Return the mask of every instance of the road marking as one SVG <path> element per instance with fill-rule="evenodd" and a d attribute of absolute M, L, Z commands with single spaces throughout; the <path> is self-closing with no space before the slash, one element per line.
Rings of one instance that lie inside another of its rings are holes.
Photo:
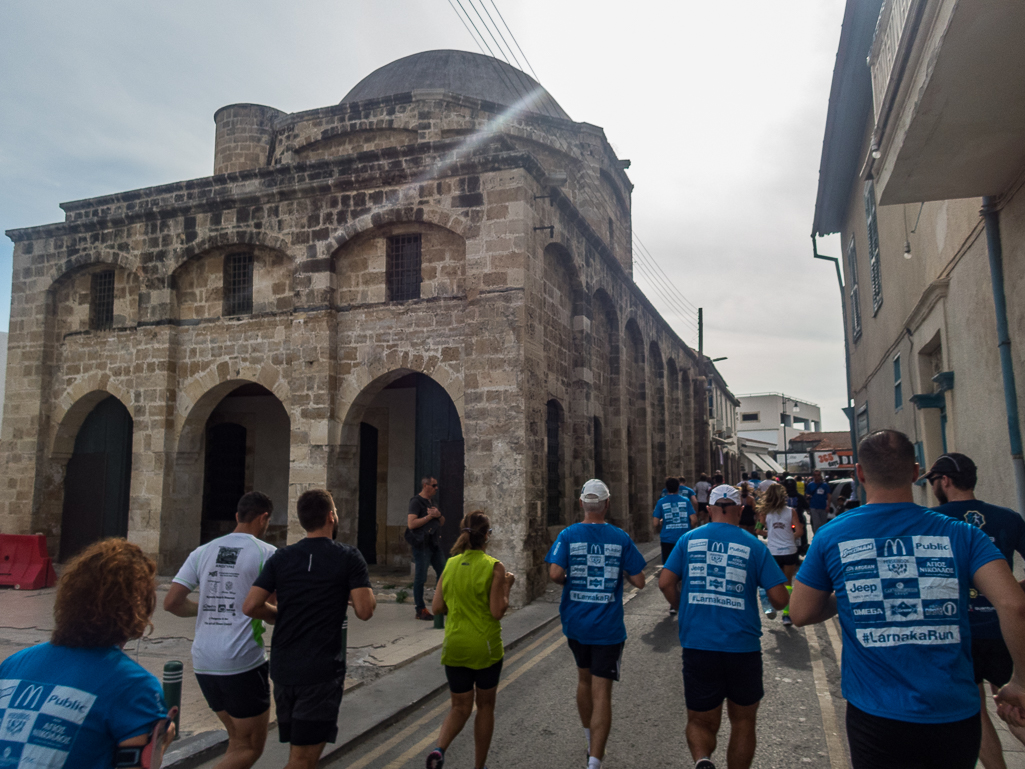
<path fill-rule="evenodd" d="M 427 723 L 446 712 L 450 707 L 450 702 L 445 702 L 429 712 L 412 724 L 357 760 L 348 765 L 348 769 L 363 769 L 397 744 L 410 736 Z M 524 656 L 544 643 L 554 635 L 561 632 L 561 626 L 558 626 L 507 659 L 504 664 L 512 665 Z M 509 680 L 514 680 L 511 676 Z"/>
<path fill-rule="evenodd" d="M 834 617 L 825 622 L 825 624 L 831 647 L 832 647 L 838 667 L 840 666 L 842 657 L 842 644 L 838 630 L 838 619 Z"/>
<path fill-rule="evenodd" d="M 500 683 L 498 690 L 500 692 L 543 659 L 564 645 L 564 639 L 560 638 L 526 662 L 511 675 Z M 399 769 L 404 766 L 417 755 L 425 752 L 432 744 L 436 744 L 436 737 L 433 733 L 425 738 L 387 765 L 383 769 Z M 538 641 L 535 645 L 557 632 L 561 632 L 561 627 L 555 629 Z M 447 703 L 431 713 L 432 717 L 440 711 L 449 709 L 449 704 Z M 365 763 L 350 765 L 349 769 L 358 769 L 358 766 L 365 766 Z M 424 719 L 413 726 L 419 725 Z M 521 654 L 526 653 L 526 648 Z"/>
<path fill-rule="evenodd" d="M 827 748 L 831 769 L 848 769 L 847 756 L 841 741 L 832 696 L 829 689 L 822 659 L 821 648 L 813 626 L 808 626 L 806 630 L 806 637 L 809 647 L 813 672 Z"/>

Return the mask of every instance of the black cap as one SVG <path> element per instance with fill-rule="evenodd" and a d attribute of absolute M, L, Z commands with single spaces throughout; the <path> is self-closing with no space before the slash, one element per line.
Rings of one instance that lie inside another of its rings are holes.
<path fill-rule="evenodd" d="M 947 476 L 957 481 L 959 486 L 970 489 L 975 487 L 977 479 L 977 468 L 974 462 L 964 454 L 951 452 L 940 456 L 932 465 L 928 472 L 921 476 L 918 480 L 924 480 L 931 481 L 937 477 Z"/>

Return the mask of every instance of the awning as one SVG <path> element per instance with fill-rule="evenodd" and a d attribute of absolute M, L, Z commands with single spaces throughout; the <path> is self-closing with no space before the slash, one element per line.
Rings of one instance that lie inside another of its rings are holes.
<path fill-rule="evenodd" d="M 742 452 L 742 456 L 762 471 L 770 471 L 771 469 L 769 465 L 764 461 L 767 458 L 755 453 Z"/>
<path fill-rule="evenodd" d="M 784 472 L 784 468 L 779 464 L 772 458 L 766 455 L 762 455 L 762 459 L 768 464 L 770 470 L 776 473 Z"/>

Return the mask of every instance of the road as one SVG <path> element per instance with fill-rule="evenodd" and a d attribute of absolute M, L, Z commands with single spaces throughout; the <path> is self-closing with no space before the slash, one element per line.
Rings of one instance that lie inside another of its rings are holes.
<path fill-rule="evenodd" d="M 844 705 L 839 689 L 839 673 L 832 635 L 836 626 L 806 629 L 784 628 L 779 621 L 763 618 L 763 652 L 766 694 L 760 709 L 755 767 L 848 767 L 843 729 Z M 625 609 L 628 637 L 622 667 L 622 680 L 614 686 L 613 725 L 603 769 L 680 766 L 693 767 L 683 732 L 686 719 L 676 618 L 671 618 L 653 575 L 643 591 L 630 591 Z M 585 766 L 585 743 L 575 706 L 576 673 L 573 659 L 557 622 L 526 646 L 507 655 L 498 696 L 495 733 L 487 764 L 492 768 L 538 766 L 577 769 Z M 354 769 L 422 769 L 426 755 L 433 747 L 449 703 L 447 692 L 432 699 L 400 721 L 340 757 L 332 766 Z M 473 767 L 472 719 L 447 752 L 447 767 Z M 725 717 L 719 746 L 714 757 L 723 768 L 729 728 Z"/>

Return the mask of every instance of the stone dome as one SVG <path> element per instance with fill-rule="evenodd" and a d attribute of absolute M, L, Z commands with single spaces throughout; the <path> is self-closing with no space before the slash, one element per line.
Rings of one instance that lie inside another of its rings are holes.
<path fill-rule="evenodd" d="M 341 103 L 353 102 L 411 92 L 418 89 L 438 89 L 507 106 L 515 105 L 529 112 L 569 120 L 569 116 L 544 88 L 532 78 L 513 66 L 492 57 L 470 52 L 451 50 L 436 50 L 414 54 L 394 61 L 376 70 L 362 80 L 346 94 Z"/>

